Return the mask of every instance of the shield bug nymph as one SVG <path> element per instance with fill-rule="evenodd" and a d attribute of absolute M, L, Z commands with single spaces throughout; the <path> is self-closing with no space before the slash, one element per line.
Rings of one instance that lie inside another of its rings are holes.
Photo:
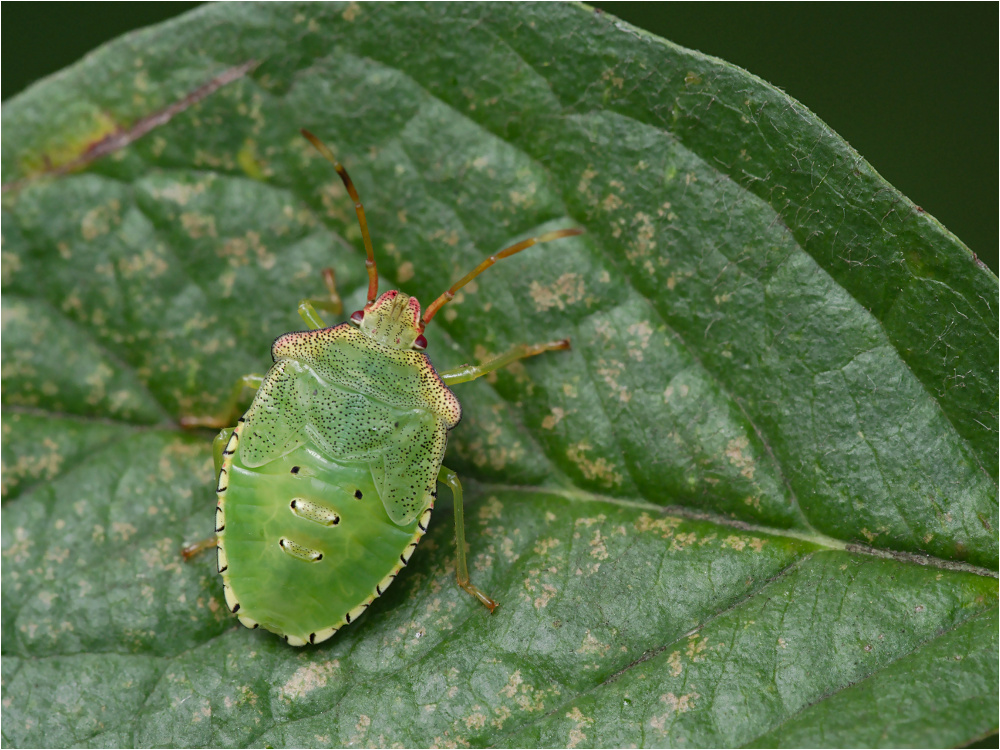
<path fill-rule="evenodd" d="M 523 358 L 570 347 L 567 339 L 517 347 L 485 363 L 437 372 L 425 354 L 427 325 L 456 292 L 493 264 L 534 245 L 580 234 L 582 229 L 562 229 L 526 239 L 492 255 L 434 300 L 423 312 L 417 299 L 395 289 L 379 294 L 376 263 L 362 203 L 346 170 L 316 137 L 304 130 L 303 135 L 332 163 L 354 203 L 365 247 L 369 284 L 366 304 L 345 322 L 328 328 L 316 309 L 340 315 L 342 308 L 331 270 L 323 271 L 329 296 L 300 302 L 299 312 L 309 329 L 282 335 L 272 345 L 273 366 L 265 376 L 249 375 L 239 379 L 221 416 L 182 418 L 182 425 L 223 428 L 214 443 L 217 474 L 215 536 L 185 549 L 185 556 L 215 546 L 227 604 L 247 628 L 265 627 L 295 646 L 321 642 L 358 617 L 393 581 L 427 530 L 439 483 L 447 485 L 454 495 L 457 553 L 457 584 L 492 611 L 498 604 L 470 582 L 465 552 L 462 489 L 457 474 L 442 465 L 449 432 L 460 420 L 462 407 L 449 386 L 473 380 Z M 231 428 L 241 393 L 246 386 L 257 389 L 252 404 Z"/>

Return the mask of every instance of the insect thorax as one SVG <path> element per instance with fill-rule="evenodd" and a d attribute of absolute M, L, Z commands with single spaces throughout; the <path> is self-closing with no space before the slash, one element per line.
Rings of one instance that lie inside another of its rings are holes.
<path fill-rule="evenodd" d="M 461 419 L 461 407 L 456 397 L 442 382 L 427 357 L 421 352 L 391 348 L 379 343 L 354 326 L 346 323 L 332 328 L 289 333 L 277 338 L 272 347 L 272 356 L 276 363 L 283 359 L 290 359 L 307 366 L 323 381 L 364 395 L 399 409 L 425 409 L 443 421 L 449 430 Z"/>

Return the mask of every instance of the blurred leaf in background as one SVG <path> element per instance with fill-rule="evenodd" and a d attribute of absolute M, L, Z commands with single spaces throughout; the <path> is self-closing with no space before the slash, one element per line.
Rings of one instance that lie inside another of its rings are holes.
<path fill-rule="evenodd" d="M 963 745 L 997 730 L 997 280 L 960 241 L 888 183 L 803 105 L 736 67 L 656 38 L 579 5 L 348 5 L 209 5 L 172 22 L 124 37 L 7 102 L 3 112 L 3 740 L 6 745 L 288 746 Z M 440 503 L 430 533 L 397 583 L 363 617 L 319 648 L 294 650 L 270 634 L 240 629 L 226 610 L 211 556 L 182 565 L 178 547 L 210 531 L 214 508 L 210 435 L 179 431 L 177 417 L 214 409 L 238 375 L 263 369 L 274 336 L 301 327 L 294 304 L 321 289 L 318 270 L 332 264 L 350 305 L 362 303 L 366 278 L 354 214 L 337 177 L 297 134 L 302 125 L 324 137 L 347 165 L 365 200 L 385 282 L 428 301 L 478 260 L 517 237 L 570 223 L 588 229 L 583 237 L 533 249 L 493 269 L 436 319 L 429 352 L 439 368 L 461 364 L 536 338 L 572 337 L 574 348 L 457 389 L 466 410 L 448 454 L 467 484 L 471 559 L 477 582 L 503 602 L 492 618 L 455 586 L 450 506 Z"/>

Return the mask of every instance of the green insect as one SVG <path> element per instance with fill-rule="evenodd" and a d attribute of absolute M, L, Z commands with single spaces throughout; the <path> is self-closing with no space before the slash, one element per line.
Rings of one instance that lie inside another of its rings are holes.
<path fill-rule="evenodd" d="M 304 130 L 303 135 L 333 164 L 354 203 L 367 253 L 368 303 L 342 324 L 327 328 L 316 308 L 338 315 L 343 311 L 331 270 L 323 271 L 330 297 L 301 301 L 299 311 L 309 330 L 284 334 L 272 344 L 273 366 L 265 376 L 249 375 L 238 380 L 221 417 L 185 417 L 183 426 L 223 427 L 213 444 L 218 478 L 214 537 L 185 548 L 185 558 L 215 545 L 227 605 L 245 627 L 269 629 L 295 646 L 322 642 L 359 616 L 386 589 L 407 562 L 428 526 L 439 482 L 451 488 L 455 508 L 458 584 L 492 612 L 498 604 L 470 582 L 465 552 L 462 490 L 457 474 L 442 465 L 449 432 L 461 419 L 461 406 L 448 386 L 475 379 L 520 359 L 570 347 L 567 340 L 518 347 L 485 363 L 437 372 L 425 354 L 424 328 L 457 291 L 495 262 L 542 242 L 580 234 L 581 229 L 563 229 L 527 239 L 488 258 L 434 301 L 421 316 L 419 301 L 397 290 L 379 294 L 375 258 L 362 203 L 345 169 L 316 137 Z M 256 388 L 255 398 L 246 413 L 230 428 L 245 387 Z"/>

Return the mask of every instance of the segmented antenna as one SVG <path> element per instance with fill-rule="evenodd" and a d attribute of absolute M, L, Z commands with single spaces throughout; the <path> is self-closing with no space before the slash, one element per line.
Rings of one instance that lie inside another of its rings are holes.
<path fill-rule="evenodd" d="M 506 258 L 534 245 L 552 241 L 558 239 L 582 234 L 584 230 L 577 228 L 570 228 L 548 232 L 536 237 L 526 239 L 490 256 L 464 277 L 453 285 L 430 305 L 426 309 L 422 318 L 421 331 L 427 325 L 439 310 L 443 306 L 453 299 L 457 291 L 499 260 Z"/>
<path fill-rule="evenodd" d="M 366 267 L 369 279 L 369 283 L 367 304 L 371 305 L 376 299 L 378 295 L 378 277 L 372 244 L 362 203 L 355 187 L 345 168 L 339 162 L 327 146 L 308 130 L 302 128 L 301 133 L 333 166 L 342 180 L 347 191 L 354 203 L 361 230 L 366 252 Z"/>

